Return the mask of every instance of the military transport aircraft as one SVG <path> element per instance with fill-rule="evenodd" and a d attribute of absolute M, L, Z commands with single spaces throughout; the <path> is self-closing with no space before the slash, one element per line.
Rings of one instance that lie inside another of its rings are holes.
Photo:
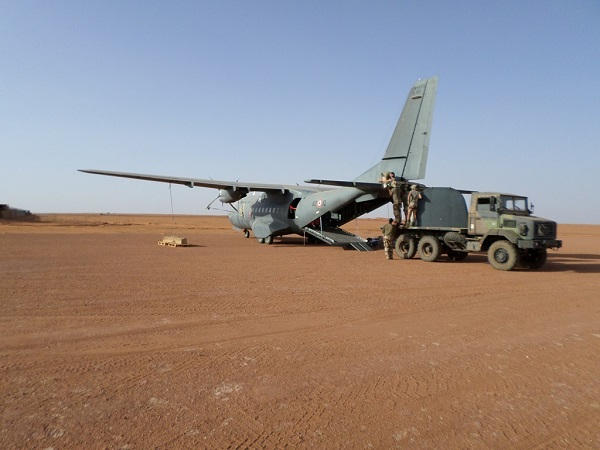
<path fill-rule="evenodd" d="M 424 178 L 428 154 L 428 149 L 434 103 L 437 87 L 437 77 L 417 81 L 410 90 L 402 112 L 382 160 L 351 181 L 313 179 L 304 181 L 316 186 L 281 185 L 258 183 L 224 181 L 85 169 L 80 172 L 185 185 L 191 188 L 196 186 L 219 189 L 217 199 L 233 207 L 228 217 L 235 228 L 243 230 L 245 237 L 250 237 L 250 229 L 259 242 L 271 244 L 275 235 L 300 234 L 333 245 L 352 247 L 358 250 L 370 250 L 365 240 L 339 228 L 344 224 L 389 202 L 391 197 L 380 181 L 382 173 L 393 171 L 398 176 L 410 181 Z"/>

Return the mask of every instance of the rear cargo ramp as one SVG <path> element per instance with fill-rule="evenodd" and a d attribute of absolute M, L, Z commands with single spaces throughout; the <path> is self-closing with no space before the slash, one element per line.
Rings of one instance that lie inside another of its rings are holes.
<path fill-rule="evenodd" d="M 340 228 L 332 228 L 316 229 L 305 227 L 303 232 L 329 245 L 336 246 L 340 246 L 348 249 L 352 249 L 360 251 L 372 251 L 373 249 L 367 242 L 366 240 L 359 236 L 348 232 Z"/>

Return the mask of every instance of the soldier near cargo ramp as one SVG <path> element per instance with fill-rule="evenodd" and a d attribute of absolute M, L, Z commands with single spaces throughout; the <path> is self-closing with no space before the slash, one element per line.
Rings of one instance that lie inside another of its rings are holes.
<path fill-rule="evenodd" d="M 396 223 L 401 223 L 402 219 L 401 213 L 402 193 L 403 185 L 402 181 L 397 179 L 394 172 L 390 172 L 390 180 L 391 180 L 389 184 L 390 194 L 392 198 L 393 206 L 393 211 Z"/>
<path fill-rule="evenodd" d="M 404 226 L 409 226 L 407 225 L 408 209 L 408 200 L 409 186 L 405 179 L 401 177 L 402 183 L 401 194 L 401 198 L 404 216 L 405 221 L 400 223 Z"/>
<path fill-rule="evenodd" d="M 406 219 L 406 226 L 411 226 L 415 225 L 416 221 L 416 215 L 418 206 L 418 202 L 422 197 L 421 193 L 417 189 L 417 185 L 412 185 L 409 193 L 408 194 L 408 211 Z"/>
<path fill-rule="evenodd" d="M 393 243 L 396 233 L 397 228 L 397 224 L 391 217 L 387 224 L 382 227 L 381 228 L 383 236 L 384 250 L 385 256 L 386 254 L 386 259 L 391 260 L 393 259 Z"/>

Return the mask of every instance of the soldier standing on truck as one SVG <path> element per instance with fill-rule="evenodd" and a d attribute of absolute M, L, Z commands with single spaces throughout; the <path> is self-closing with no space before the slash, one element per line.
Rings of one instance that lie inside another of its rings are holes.
<path fill-rule="evenodd" d="M 412 185 L 409 193 L 408 194 L 408 213 L 406 219 L 406 226 L 414 226 L 416 222 L 416 216 L 418 205 L 418 201 L 423 197 L 417 190 L 417 185 Z"/>
<path fill-rule="evenodd" d="M 381 227 L 382 233 L 383 234 L 384 252 L 386 256 L 386 259 L 391 260 L 393 259 L 394 238 L 395 238 L 397 227 L 397 223 L 390 217 L 388 223 Z"/>

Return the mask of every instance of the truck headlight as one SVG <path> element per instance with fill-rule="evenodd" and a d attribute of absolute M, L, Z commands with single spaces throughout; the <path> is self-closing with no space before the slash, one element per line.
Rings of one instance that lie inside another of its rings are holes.
<path fill-rule="evenodd" d="M 528 228 L 527 224 L 523 223 L 521 223 L 518 228 L 519 232 L 520 235 L 525 236 L 528 234 Z"/>

